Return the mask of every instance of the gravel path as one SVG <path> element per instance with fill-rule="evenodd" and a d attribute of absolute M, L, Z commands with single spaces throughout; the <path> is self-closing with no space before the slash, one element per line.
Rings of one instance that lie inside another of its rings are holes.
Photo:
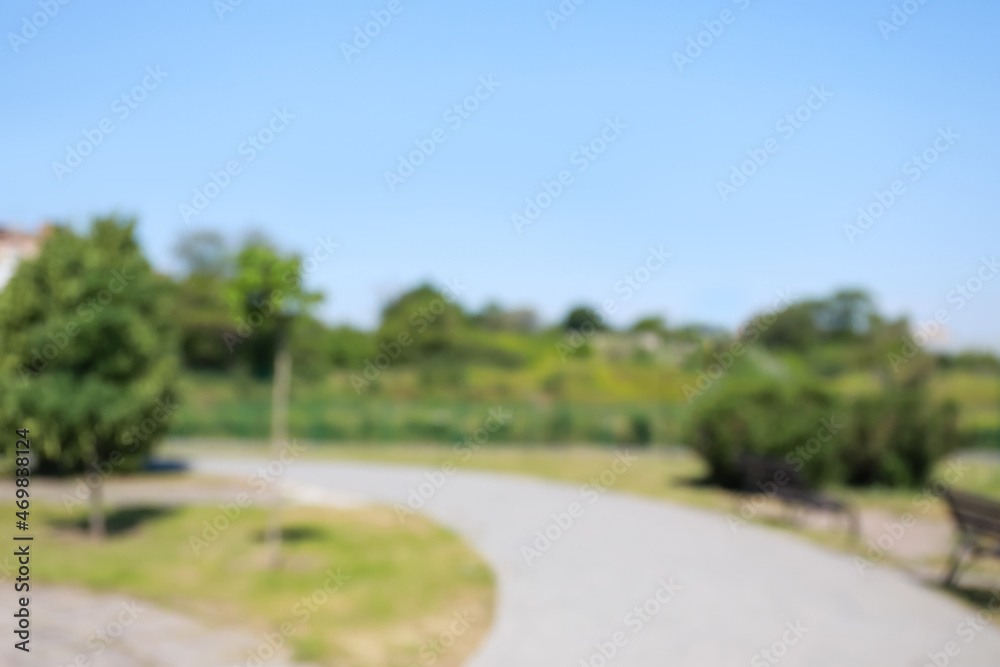
<path fill-rule="evenodd" d="M 852 558 L 829 552 L 784 533 L 748 525 L 734 531 L 723 516 L 657 501 L 511 476 L 464 471 L 449 475 L 436 470 L 382 465 L 310 462 L 290 464 L 284 475 L 287 484 L 304 489 L 322 487 L 370 501 L 401 504 L 420 490 L 430 497 L 422 511 L 465 536 L 485 557 L 498 573 L 498 603 L 493 628 L 468 667 L 574 667 L 611 665 L 625 667 L 702 667 L 781 664 L 790 667 L 913 667 L 955 665 L 962 667 L 994 667 L 1000 663 L 1000 631 L 976 621 L 970 609 L 896 571 L 875 566 L 860 572 Z M 246 477 L 264 461 L 196 460 L 197 471 Z M 555 537 L 547 544 L 537 531 Z"/>

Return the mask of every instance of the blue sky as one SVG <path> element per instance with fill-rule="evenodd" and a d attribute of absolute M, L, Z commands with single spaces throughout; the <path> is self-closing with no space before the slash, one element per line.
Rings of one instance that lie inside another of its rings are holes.
<path fill-rule="evenodd" d="M 753 0 L 674 3 L 587 1 L 557 24 L 558 0 L 423 0 L 271 3 L 247 0 L 220 15 L 223 0 L 146 3 L 54 0 L 40 29 L 24 28 L 45 2 L 10 1 L 1 12 L 0 84 L 7 95 L 0 166 L 0 219 L 29 227 L 48 219 L 82 224 L 92 215 L 113 211 L 139 216 L 141 240 L 154 263 L 167 271 L 176 265 L 172 250 L 180 234 L 211 227 L 235 239 L 251 228 L 263 231 L 285 249 L 311 255 L 320 237 L 340 244 L 331 259 L 317 264 L 307 280 L 327 294 L 323 319 L 372 325 L 384 300 L 422 280 L 459 280 L 464 304 L 476 308 L 490 300 L 533 308 L 553 320 L 577 303 L 616 299 L 618 324 L 648 313 L 733 327 L 786 290 L 797 296 L 819 295 L 841 286 L 867 286 L 887 312 L 925 320 L 945 308 L 953 344 L 1000 347 L 1000 278 L 985 281 L 960 310 L 948 295 L 1000 249 L 997 191 L 999 149 L 997 3 L 913 0 L 905 23 L 884 35 L 877 22 L 892 20 L 893 2 L 851 0 L 832 4 Z M 566 169 L 573 179 L 532 224 L 517 231 L 511 218 Z M 650 246 L 667 249 L 672 259 L 627 300 L 614 285 L 644 263 Z M 844 228 L 898 179 L 902 194 L 852 244 Z M 384 174 L 435 132 L 445 140 L 392 192 Z M 198 215 L 185 215 L 181 208 L 232 160 L 240 169 Z M 721 197 L 718 183 L 765 144 L 775 149 L 742 186 Z M 95 136 L 102 123 L 113 128 L 73 170 L 56 175 L 70 148 Z M 913 181 L 911 162 L 951 128 L 951 144 Z M 374 17 L 392 20 L 347 60 L 342 47 Z M 623 127 L 601 154 L 581 160 L 580 148 L 599 138 L 609 119 Z M 701 53 L 679 68 L 675 56 L 707 29 Z M 447 111 L 478 90 L 481 97 L 459 125 Z M 798 111 L 804 119 L 792 134 L 777 121 Z M 249 135 L 270 141 L 250 160 Z M 498 85 L 489 94 L 479 81 L 491 79 Z M 287 117 L 269 130 L 276 109 Z M 832 94 L 820 103 L 814 88 Z"/>

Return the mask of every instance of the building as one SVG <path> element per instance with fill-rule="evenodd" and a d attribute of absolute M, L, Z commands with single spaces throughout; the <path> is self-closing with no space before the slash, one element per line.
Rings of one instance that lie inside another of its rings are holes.
<path fill-rule="evenodd" d="M 0 225 L 0 289 L 2 289 L 11 278 L 21 260 L 36 256 L 44 239 L 49 235 L 50 226 L 44 226 L 38 234 L 32 234 L 16 231 Z"/>

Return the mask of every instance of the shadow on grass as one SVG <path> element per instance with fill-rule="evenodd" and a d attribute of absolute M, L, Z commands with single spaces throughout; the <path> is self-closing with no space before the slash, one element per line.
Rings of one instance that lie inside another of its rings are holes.
<path fill-rule="evenodd" d="M 175 509 L 156 506 L 135 506 L 112 510 L 107 512 L 105 517 L 107 536 L 117 536 L 129 533 L 137 529 L 142 525 L 149 522 L 164 518 L 174 513 Z M 51 522 L 53 526 L 59 529 L 84 532 L 89 531 L 89 519 L 86 517 L 77 519 L 62 519 Z"/>
<path fill-rule="evenodd" d="M 986 581 L 978 581 L 975 585 L 963 584 L 959 581 L 959 585 L 945 589 L 946 591 L 970 604 L 983 609 L 988 609 L 992 603 L 994 609 L 1000 601 L 1000 581 L 994 582 L 991 587 Z"/>
<path fill-rule="evenodd" d="M 182 460 L 162 459 L 148 459 L 143 466 L 143 471 L 150 473 L 181 473 L 190 471 L 190 466 L 188 462 Z"/>
<path fill-rule="evenodd" d="M 735 490 L 734 489 L 723 486 L 706 474 L 698 475 L 680 475 L 678 476 L 668 475 L 667 480 L 669 484 L 679 487 L 702 489 L 706 488 L 729 491 Z"/>
<path fill-rule="evenodd" d="M 297 542 L 320 541 L 324 540 L 328 535 L 327 531 L 319 527 L 307 526 L 283 526 L 281 533 L 282 541 L 292 543 Z M 253 542 L 265 542 L 266 536 L 264 531 L 257 531 L 253 536 Z"/>

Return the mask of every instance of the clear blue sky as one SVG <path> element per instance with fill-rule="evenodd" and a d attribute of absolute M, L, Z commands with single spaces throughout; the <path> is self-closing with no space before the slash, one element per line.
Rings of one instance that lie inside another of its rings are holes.
<path fill-rule="evenodd" d="M 955 344 L 999 347 L 1000 274 L 957 311 L 948 293 L 977 273 L 983 258 L 999 252 L 1000 102 L 998 83 L 1000 6 L 994 2 L 929 0 L 886 40 L 877 22 L 891 19 L 893 1 L 806 3 L 789 0 L 684 3 L 587 1 L 553 31 L 545 12 L 558 9 L 558 0 L 400 0 L 390 23 L 348 62 L 340 46 L 390 1 L 272 3 L 246 0 L 220 18 L 212 0 L 147 3 L 71 0 L 34 33 L 22 23 L 40 10 L 38 1 L 12 0 L 1 9 L 0 85 L 5 93 L 1 177 L 0 219 L 30 227 L 47 218 L 81 224 L 94 214 L 117 210 L 140 217 L 140 238 L 156 266 L 175 267 L 172 249 L 181 233 L 212 227 L 235 239 L 250 228 L 262 230 L 286 249 L 310 254 L 321 236 L 341 244 L 334 257 L 309 274 L 309 283 L 325 291 L 324 319 L 371 325 L 385 299 L 421 280 L 457 279 L 468 288 L 461 301 L 475 308 L 494 298 L 507 305 L 533 307 L 552 320 L 577 303 L 618 299 L 618 324 L 648 313 L 731 326 L 773 301 L 781 288 L 804 297 L 851 285 L 868 287 L 887 312 L 925 319 L 946 308 Z M 566 168 L 574 180 L 534 224 L 517 233 L 510 217 Z M 898 178 L 907 188 L 887 212 L 851 244 L 843 227 Z M 627 301 L 613 289 L 617 281 L 644 262 L 650 245 L 665 247 L 672 260 Z M 771 137 L 779 148 L 747 183 L 723 201 L 716 184 Z M 178 208 L 232 159 L 242 169 L 202 213 L 185 221 Z M 392 193 L 383 174 L 440 127 L 447 139 Z M 52 166 L 106 118 L 115 129 L 60 182 Z M 916 183 L 903 171 L 908 159 L 933 146 L 940 127 L 960 135 Z M 674 55 L 727 8 L 732 22 L 680 72 Z M 457 128 L 443 114 L 490 76 L 501 85 Z M 609 117 L 628 126 L 582 173 L 573 153 L 600 135 Z M 276 107 L 295 116 L 250 163 L 240 143 L 267 126 Z M 790 138 L 774 124 L 806 102 L 814 85 L 833 93 Z M 119 98 L 142 84 L 148 66 L 168 74 L 125 116 Z"/>

